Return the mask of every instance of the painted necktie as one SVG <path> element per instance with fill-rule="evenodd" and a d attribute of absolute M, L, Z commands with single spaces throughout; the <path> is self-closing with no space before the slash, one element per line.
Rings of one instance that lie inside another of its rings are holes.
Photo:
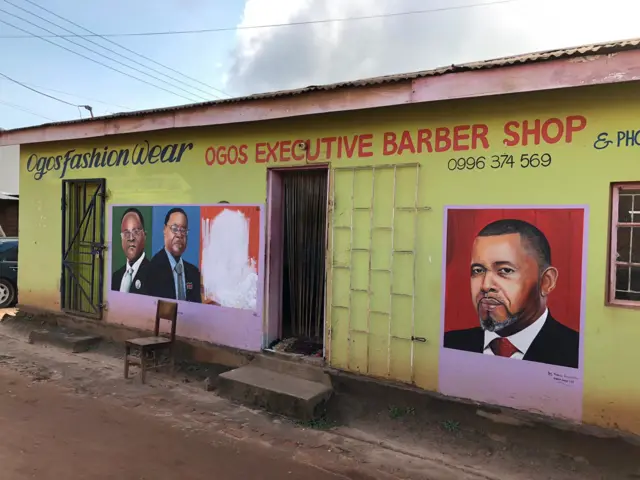
<path fill-rule="evenodd" d="M 123 282 L 120 289 L 121 292 L 129 292 L 132 283 L 133 275 L 133 269 L 130 267 L 128 267 L 123 278 Z"/>
<path fill-rule="evenodd" d="M 497 356 L 510 358 L 514 354 L 520 351 L 506 338 L 497 338 L 490 342 L 489 346 L 493 352 Z"/>
<path fill-rule="evenodd" d="M 178 300 L 185 300 L 186 298 L 183 279 L 183 267 L 181 263 L 177 263 L 175 269 L 177 276 L 177 294 Z"/>

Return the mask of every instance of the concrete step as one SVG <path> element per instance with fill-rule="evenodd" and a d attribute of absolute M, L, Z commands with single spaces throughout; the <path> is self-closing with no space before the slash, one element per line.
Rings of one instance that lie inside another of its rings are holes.
<path fill-rule="evenodd" d="M 304 421 L 310 421 L 321 416 L 332 393 L 332 388 L 322 383 L 315 382 L 269 369 L 259 367 L 252 364 L 221 374 L 218 378 L 218 391 L 221 395 L 241 403 L 262 408 L 274 413 L 283 415 Z"/>
<path fill-rule="evenodd" d="M 280 357 L 276 355 L 263 353 L 256 356 L 251 365 L 257 367 L 296 377 L 310 381 L 320 383 L 332 388 L 331 377 L 323 371 L 322 366 L 308 363 L 294 359 L 292 360 Z"/>
<path fill-rule="evenodd" d="M 89 350 L 92 346 L 96 345 L 101 341 L 101 337 L 83 334 L 64 330 L 52 329 L 38 329 L 29 332 L 28 342 L 34 344 L 47 344 L 66 349 L 76 353 L 85 352 Z"/>

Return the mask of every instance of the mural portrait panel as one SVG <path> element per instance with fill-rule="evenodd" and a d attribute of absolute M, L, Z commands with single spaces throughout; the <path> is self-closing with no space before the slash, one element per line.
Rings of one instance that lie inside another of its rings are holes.
<path fill-rule="evenodd" d="M 111 291 L 236 309 L 256 311 L 258 307 L 261 274 L 259 270 L 261 246 L 262 215 L 260 205 L 234 205 L 224 202 L 217 205 L 121 205 L 111 207 Z"/>
<path fill-rule="evenodd" d="M 124 207 L 113 207 L 112 214 L 112 237 L 113 253 L 111 265 L 112 269 L 111 290 L 127 293 L 142 293 L 145 287 L 152 250 L 152 208 L 148 206 L 136 206 Z"/>
<path fill-rule="evenodd" d="M 226 205 L 202 207 L 201 218 L 201 250 L 200 261 L 203 285 L 203 302 L 226 307 L 252 310 L 256 309 L 258 282 L 258 267 L 260 239 L 260 208 L 255 206 L 234 206 Z"/>
<path fill-rule="evenodd" d="M 153 251 L 154 255 L 151 260 L 150 269 L 152 276 L 146 294 L 155 297 L 179 300 L 195 303 L 202 303 L 201 277 L 199 266 L 200 236 L 200 206 L 153 206 L 153 228 L 154 232 Z"/>
<path fill-rule="evenodd" d="M 465 373 L 466 362 L 482 361 L 485 369 L 493 364 L 494 374 L 522 376 L 521 381 L 503 389 L 513 401 L 518 402 L 518 386 L 529 375 L 533 378 L 551 380 L 554 386 L 564 382 L 573 385 L 580 383 L 581 333 L 585 212 L 583 208 L 537 207 L 524 209 L 496 208 L 452 208 L 447 211 L 445 248 L 442 355 L 444 359 L 444 378 L 440 383 L 470 398 L 483 399 L 486 395 L 481 387 L 476 393 L 471 386 L 454 385 L 454 376 L 462 383 L 473 379 L 476 383 L 492 373 L 478 373 L 477 366 L 470 366 Z M 449 362 L 459 362 L 456 373 L 451 372 Z M 544 388 L 538 394 L 546 395 Z M 505 404 L 492 398 L 492 402 Z"/>
<path fill-rule="evenodd" d="M 265 239 L 264 204 L 234 204 L 220 202 L 215 204 L 191 204 L 111 205 L 109 209 L 109 245 L 107 255 L 109 266 L 106 270 L 106 282 L 110 287 L 106 300 L 109 306 L 106 321 L 125 325 L 142 330 L 152 329 L 159 298 L 179 302 L 177 332 L 178 336 L 256 351 L 264 347 L 263 321 Z"/>

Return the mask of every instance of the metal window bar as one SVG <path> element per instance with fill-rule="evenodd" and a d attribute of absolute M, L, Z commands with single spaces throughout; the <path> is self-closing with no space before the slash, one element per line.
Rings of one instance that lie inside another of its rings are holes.
<path fill-rule="evenodd" d="M 418 235 L 418 212 L 427 211 L 431 208 L 418 206 L 419 191 L 420 163 L 371 166 L 347 167 L 339 167 L 332 169 L 332 203 L 335 209 L 335 177 L 336 171 L 351 171 L 352 176 L 351 195 L 351 206 L 348 226 L 341 226 L 335 225 L 335 217 L 332 221 L 332 257 L 335 253 L 334 232 L 338 230 L 350 230 L 349 253 L 349 265 L 336 264 L 333 258 L 330 264 L 332 269 L 349 270 L 349 293 L 347 305 L 331 305 L 329 309 L 340 309 L 347 310 L 348 319 L 347 360 L 347 368 L 351 371 L 351 355 L 352 333 L 361 333 L 369 335 L 371 331 L 371 314 L 386 315 L 388 319 L 388 327 L 387 376 L 391 376 L 391 339 L 399 339 L 411 342 L 410 352 L 411 358 L 411 381 L 414 382 L 414 348 L 413 341 L 415 333 L 415 296 L 417 276 L 416 252 Z M 393 169 L 392 211 L 390 227 L 374 227 L 374 218 L 375 185 L 376 170 Z M 411 297 L 411 339 L 392 335 L 392 326 L 393 304 L 394 297 Z M 413 212 L 414 230 L 413 250 L 398 250 L 394 249 L 395 237 L 395 211 L 406 211 Z M 413 256 L 412 269 L 412 290 L 410 294 L 393 292 L 394 262 L 396 254 Z M 388 313 L 371 309 L 372 291 L 372 275 L 373 271 L 390 273 L 389 309 Z M 397 181 L 397 172 L 398 168 L 415 168 L 414 205 L 410 207 L 396 207 Z M 390 269 L 373 268 L 372 260 L 373 240 L 373 230 L 383 230 L 390 231 L 391 237 L 391 243 L 389 263 Z M 369 243 L 369 248 L 353 248 L 354 215 L 354 211 L 370 211 L 370 220 L 369 224 L 371 233 Z M 367 293 L 367 331 L 357 331 L 352 329 L 351 316 L 352 292 L 360 292 Z M 368 284 L 367 290 L 353 288 L 353 277 L 351 273 L 353 255 L 355 251 L 362 252 L 368 252 L 369 261 Z M 371 170 L 372 178 L 372 186 L 370 207 L 355 207 L 355 181 L 356 171 Z M 367 347 L 366 369 L 369 373 L 370 344 L 368 340 Z"/>
<path fill-rule="evenodd" d="M 631 197 L 630 222 L 621 222 L 616 218 L 616 229 L 618 233 L 621 228 L 629 228 L 629 244 L 627 253 L 629 260 L 623 262 L 615 260 L 614 295 L 617 299 L 618 294 L 635 295 L 640 295 L 640 291 L 632 289 L 632 268 L 640 268 L 640 263 L 633 261 L 634 241 L 639 241 L 634 236 L 634 229 L 640 226 L 640 222 L 635 222 L 635 215 L 640 214 L 640 194 L 634 193 L 625 193 L 625 190 L 620 189 L 618 195 L 618 207 L 620 204 L 620 199 L 626 197 Z M 617 275 L 618 269 L 626 269 L 628 273 L 627 286 L 626 290 L 617 288 Z M 617 245 L 615 245 L 616 250 L 617 253 Z"/>

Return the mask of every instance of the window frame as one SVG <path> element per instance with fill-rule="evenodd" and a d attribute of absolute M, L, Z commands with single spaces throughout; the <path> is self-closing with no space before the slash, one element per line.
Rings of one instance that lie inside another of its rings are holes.
<path fill-rule="evenodd" d="M 618 262 L 617 261 L 617 246 L 619 222 L 619 203 L 620 193 L 626 190 L 640 190 L 640 182 L 617 182 L 611 184 L 610 200 L 611 202 L 609 212 L 610 216 L 607 271 L 607 286 L 606 305 L 636 309 L 640 309 L 640 300 L 623 300 L 615 298 Z M 625 223 L 622 226 L 640 227 L 640 222 Z M 629 264 L 634 264 L 630 256 Z"/>

